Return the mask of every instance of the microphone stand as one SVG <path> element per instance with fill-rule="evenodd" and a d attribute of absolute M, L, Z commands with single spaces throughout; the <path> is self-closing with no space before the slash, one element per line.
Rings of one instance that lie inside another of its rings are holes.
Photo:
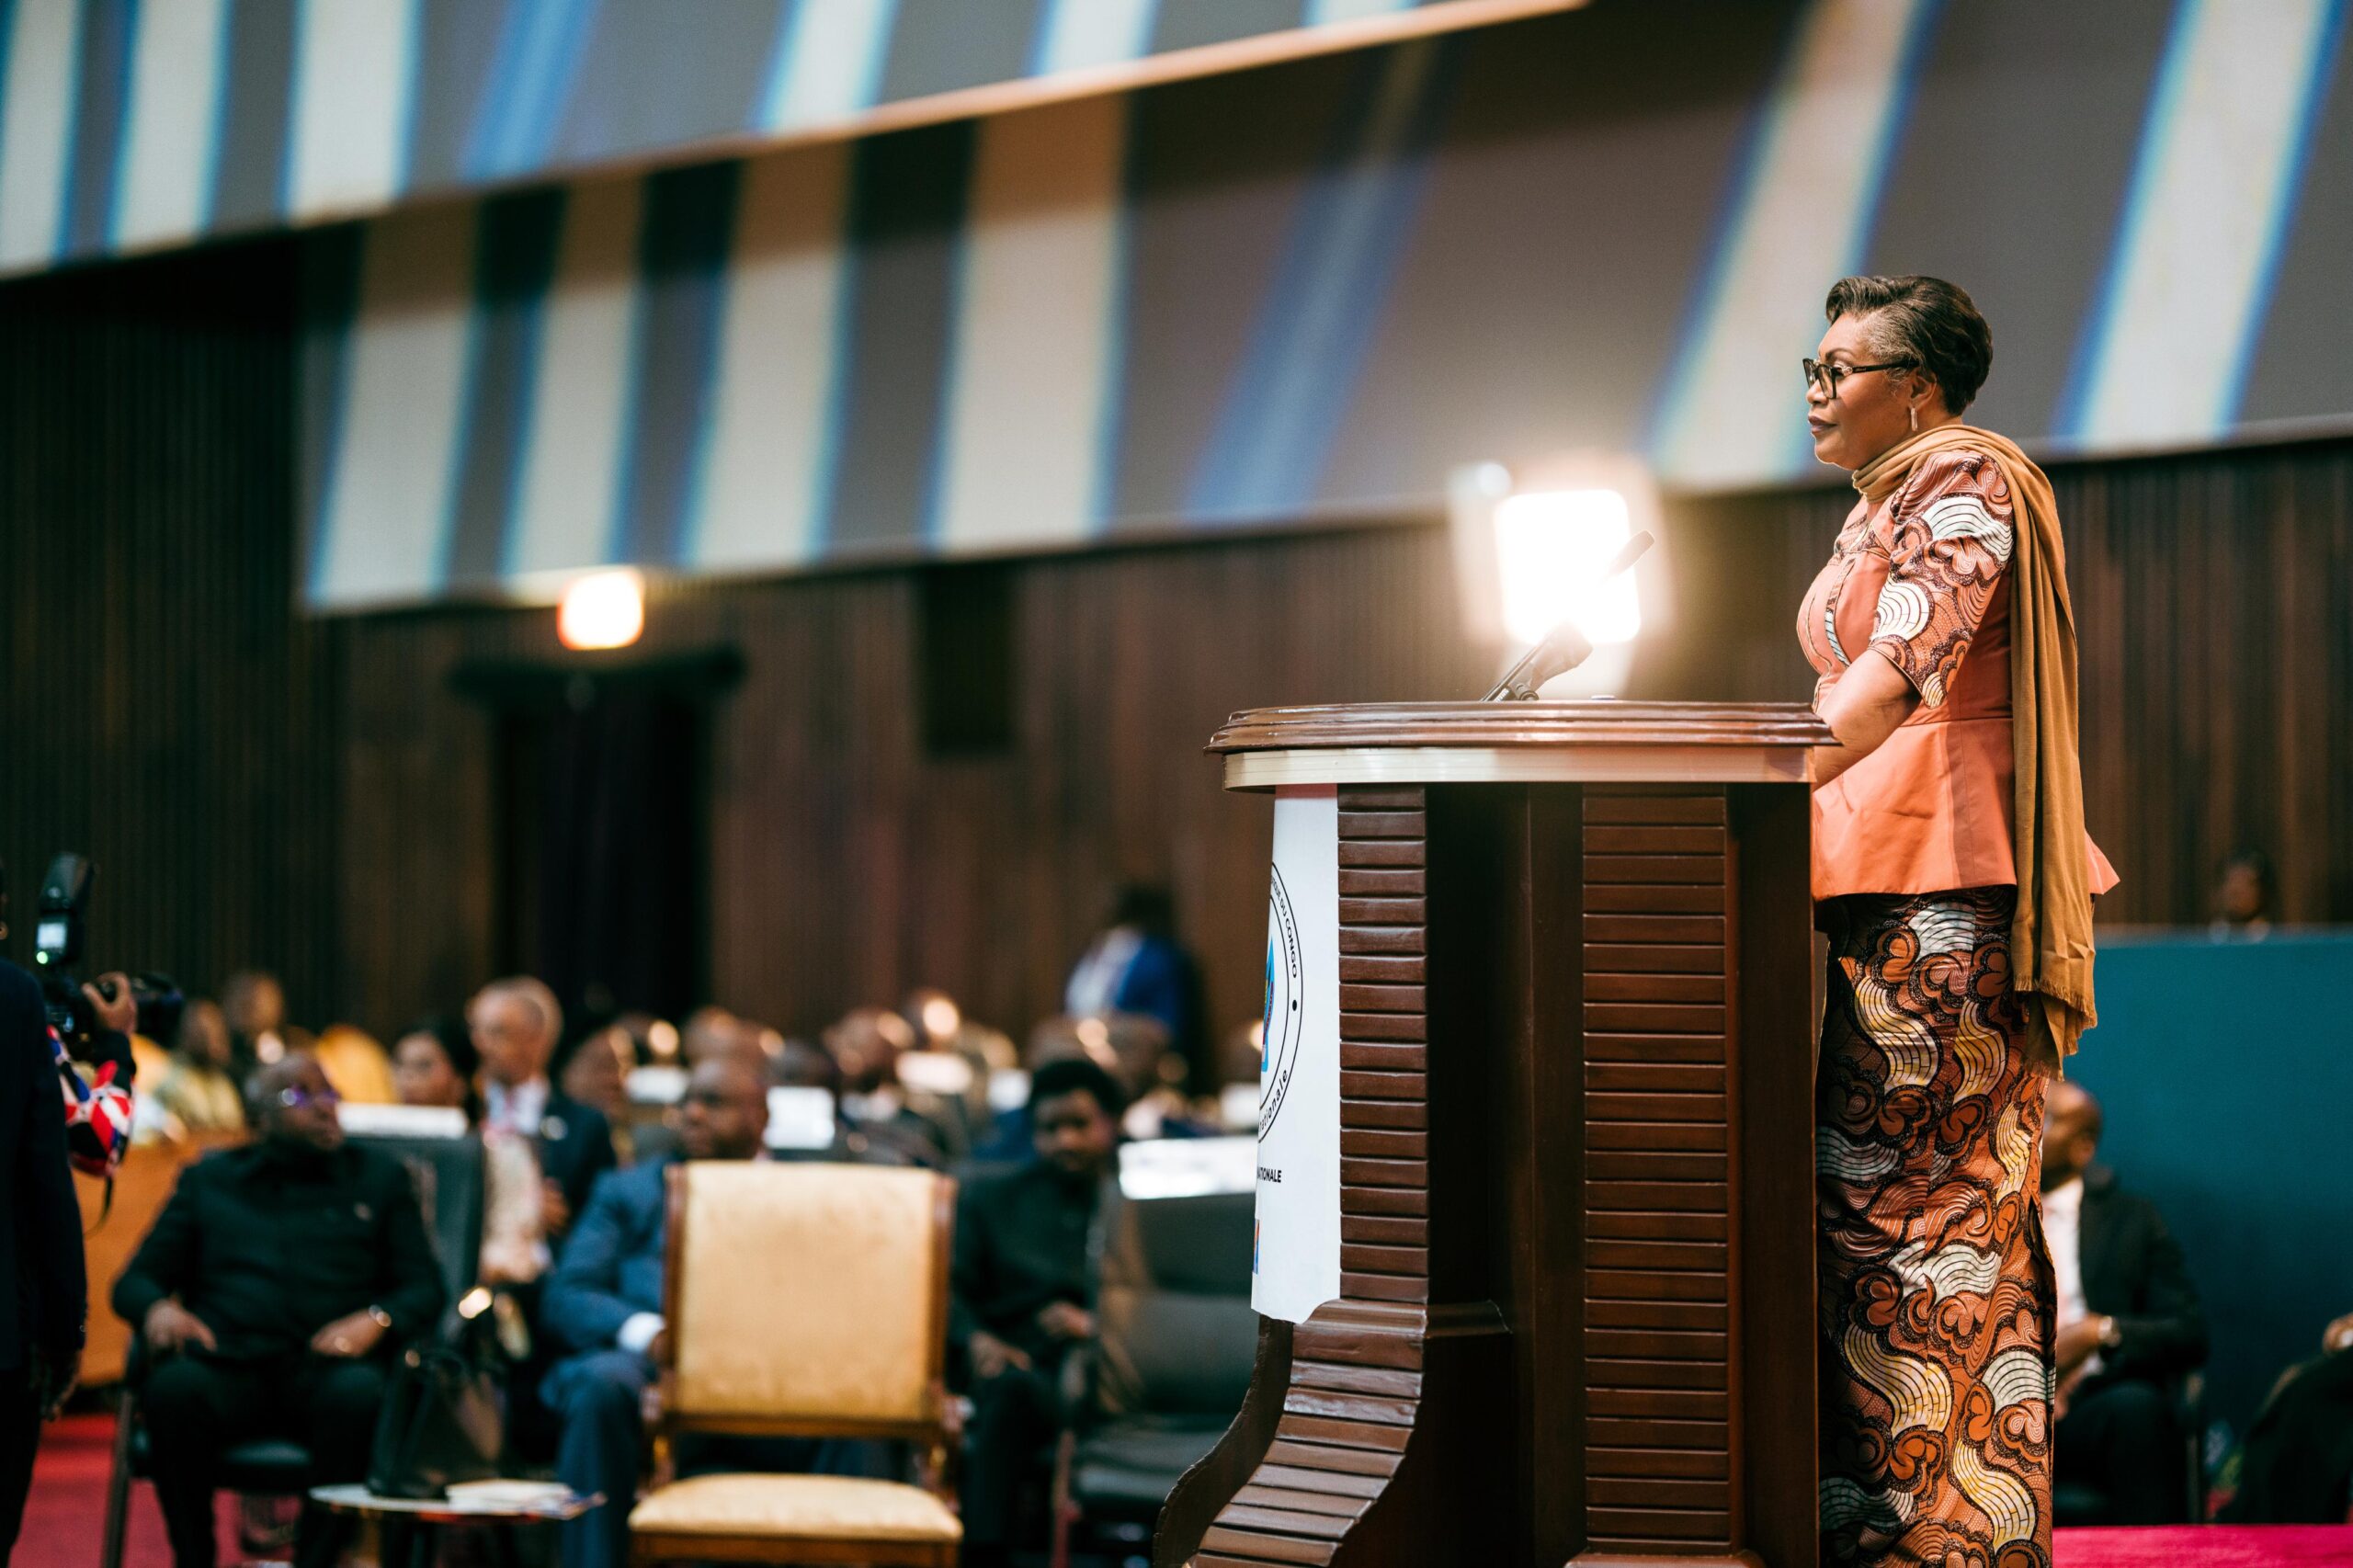
<path fill-rule="evenodd" d="M 1541 687 L 1555 676 L 1582 665 L 1594 651 L 1590 642 L 1571 624 L 1564 622 L 1526 653 L 1484 697 L 1483 701 L 1535 700 Z"/>
<path fill-rule="evenodd" d="M 1535 700 L 1541 687 L 1558 676 L 1578 667 L 1593 653 L 1593 646 L 1574 625 L 1565 620 L 1527 651 L 1482 700 Z M 1633 535 L 1604 571 L 1599 581 L 1608 581 L 1631 567 L 1654 543 L 1654 537 L 1645 529 Z"/>

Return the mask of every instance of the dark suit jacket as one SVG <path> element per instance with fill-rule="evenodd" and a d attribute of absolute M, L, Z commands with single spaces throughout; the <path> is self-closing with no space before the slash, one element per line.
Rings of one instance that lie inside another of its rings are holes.
<path fill-rule="evenodd" d="M 2180 1250 L 2154 1205 L 2120 1189 L 2112 1171 L 2095 1165 L 2086 1176 L 2079 1232 L 2080 1265 L 2087 1310 L 2116 1318 L 2122 1343 L 2103 1352 L 2099 1383 L 2125 1377 L 2159 1381 L 2201 1366 L 2208 1353 L 2207 1325 Z"/>
<path fill-rule="evenodd" d="M 565 1238 L 554 1266 L 545 1279 L 540 1306 L 540 1327 L 567 1352 L 590 1351 L 612 1347 L 622 1325 L 635 1313 L 663 1312 L 666 1228 L 666 1160 L 611 1172 L 601 1179 Z"/>
<path fill-rule="evenodd" d="M 86 1315 L 86 1283 L 80 1214 L 69 1168 L 63 1098 L 38 984 L 24 970 L 0 960 L 0 1370 L 22 1367 L 36 1344 L 66 1354 L 83 1346 Z"/>
<path fill-rule="evenodd" d="M 372 1305 L 391 1315 L 392 1335 L 404 1339 L 430 1331 L 446 1301 L 444 1277 L 426 1233 L 414 1178 L 404 1161 L 350 1141 L 328 1154 L 290 1148 L 266 1140 L 210 1153 L 181 1173 L 173 1194 L 113 1290 L 115 1311 L 136 1328 L 159 1300 L 175 1296 L 216 1335 L 218 1359 L 252 1361 L 301 1353 L 319 1327 Z"/>
<path fill-rule="evenodd" d="M 572 1100 L 551 1087 L 543 1111 L 538 1142 L 542 1175 L 559 1185 L 576 1223 L 588 1202 L 598 1177 L 616 1167 L 617 1158 L 609 1125 L 602 1112 Z"/>

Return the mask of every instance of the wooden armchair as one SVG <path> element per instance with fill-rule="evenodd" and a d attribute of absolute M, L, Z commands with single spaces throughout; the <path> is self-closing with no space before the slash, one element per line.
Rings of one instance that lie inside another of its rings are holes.
<path fill-rule="evenodd" d="M 892 1439 L 915 1445 L 923 1484 L 809 1475 L 708 1474 L 655 1485 L 631 1512 L 632 1562 L 642 1566 L 679 1561 L 887 1564 L 915 1568 L 954 1568 L 961 1538 L 949 1473 L 958 1434 L 943 1376 L 954 1183 L 926 1171 L 843 1165 L 697 1161 L 674 1166 L 668 1176 L 666 1335 L 655 1436 L 657 1482 L 669 1473 L 668 1441 L 676 1433 Z"/>

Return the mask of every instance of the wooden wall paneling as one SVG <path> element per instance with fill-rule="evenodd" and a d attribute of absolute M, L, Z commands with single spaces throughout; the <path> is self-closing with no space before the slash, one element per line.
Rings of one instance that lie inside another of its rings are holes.
<path fill-rule="evenodd" d="M 2079 633 L 2083 757 L 2089 825 L 2124 878 L 2097 911 L 2102 925 L 2202 925 L 2222 860 L 2243 847 L 2264 851 L 2277 870 L 2279 917 L 2292 924 L 2353 921 L 2353 822 L 2337 782 L 2353 771 L 2353 440 L 2330 440 L 2052 467 Z M 1790 626 L 1795 608 L 1855 497 L 1839 489 L 1683 499 L 1669 507 L 1674 626 L 1641 644 L 1629 696 L 1650 699 L 1788 699 L 1812 687 Z"/>
<path fill-rule="evenodd" d="M 1729 914 L 1724 789 L 1588 786 L 1582 791 L 1586 1147 L 1582 1176 L 1585 1283 L 1584 1438 L 1592 1461 L 1583 1528 L 1586 1551 L 1728 1553 L 1744 1536 L 1743 1477 L 1738 1473 L 1733 1302 L 1737 1256 L 1730 1131 L 1741 1116 L 1733 1076 L 1727 949 L 1713 923 L 1683 929 L 1718 940 L 1673 948 L 1627 940 L 1665 920 L 1721 923 Z"/>
<path fill-rule="evenodd" d="M 1530 787 L 1526 795 L 1527 868 L 1522 908 L 1512 911 L 1527 949 L 1517 966 L 1497 978 L 1528 1000 L 1519 1092 L 1504 1102 L 1520 1106 L 1524 1145 L 1515 1152 L 1510 1188 L 1527 1211 L 1514 1216 L 1508 1249 L 1516 1387 L 1523 1391 L 1519 1404 L 1530 1562 L 1563 1562 L 1585 1543 L 1586 1508 L 1603 1476 L 1585 1441 L 1587 1324 L 1582 1278 L 1596 1244 L 1586 1236 L 1583 1190 L 1589 1155 L 1582 1139 L 1563 1132 L 1585 1126 L 1586 1093 L 1584 1040 L 1585 970 L 1594 916 L 1585 912 L 1581 872 L 1583 789 L 1575 786 Z"/>
<path fill-rule="evenodd" d="M 1263 808 L 1222 790 L 1199 743 L 1232 710 L 1259 703 L 1451 698 L 1485 686 L 1488 662 L 1461 642 L 1444 529 L 1411 523 L 1040 558 L 1018 566 L 1020 748 L 1008 757 L 926 760 L 915 733 L 911 568 L 654 587 L 644 654 L 733 642 L 749 673 L 715 729 L 713 978 L 716 998 L 790 1029 L 811 1030 L 848 1006 L 940 983 L 1017 1037 L 1057 1007 L 1063 978 L 1118 881 L 1142 877 L 1175 886 L 1182 930 L 1204 960 L 1213 1029 L 1248 1019 L 1258 1003 L 1266 827 Z M 2126 877 L 2100 911 L 2103 923 L 2201 920 L 2218 860 L 2242 842 L 2271 847 L 2289 919 L 2353 919 L 2353 823 L 2337 786 L 2353 761 L 2353 441 L 2056 469 L 2082 640 L 2085 763 L 2091 824 Z M 420 837 L 415 823 L 478 837 L 475 785 L 458 776 L 488 767 L 488 738 L 430 672 L 467 656 L 556 656 L 548 610 L 448 609 L 326 623 L 337 698 L 353 714 L 345 751 L 345 922 L 404 920 L 404 934 L 345 932 L 343 962 L 363 1019 L 387 1028 L 483 968 L 484 871 L 426 878 L 423 866 L 487 864 Z M 1630 697 L 1788 699 L 1811 687 L 1790 623 L 1852 494 L 1829 490 L 1677 501 L 1668 520 L 1676 613 L 1640 651 Z"/>
<path fill-rule="evenodd" d="M 1256 1015 L 1267 830 L 1263 804 L 1226 795 L 1199 743 L 1230 711 L 1263 698 L 1459 696 L 1486 673 L 1456 641 L 1443 536 L 1423 528 L 1381 528 L 1039 560 L 1019 569 L 1020 747 L 1008 756 L 931 759 L 922 756 L 914 710 L 912 579 L 907 569 L 652 587 L 644 642 L 606 662 L 733 644 L 744 654 L 747 676 L 716 718 L 712 829 L 713 997 L 787 1029 L 810 1031 L 858 1003 L 894 1003 L 917 983 L 944 983 L 979 1017 L 1019 1036 L 1058 1006 L 1065 977 L 1120 880 L 1164 880 L 1176 890 L 1181 926 L 1204 960 L 1213 1030 Z M 441 610 L 334 621 L 351 717 L 343 776 L 351 799 L 342 920 L 369 1016 L 388 1028 L 424 1006 L 450 1006 L 491 971 L 490 732 L 476 710 L 447 690 L 447 672 L 472 659 L 574 659 L 555 646 L 547 608 Z M 438 881 L 459 913 L 425 919 L 407 886 Z M 422 820 L 442 841 L 415 843 Z"/>
<path fill-rule="evenodd" d="M 1739 1308 L 1731 1371 L 1743 1426 L 1734 1437 L 1744 1540 L 1763 1561 L 1789 1568 L 1812 1568 L 1819 1554 L 1818 1334 L 1812 1088 L 1818 1042 L 1806 793 L 1795 786 L 1754 786 L 1726 790 L 1733 936 L 1724 960 L 1731 985 L 1731 1090 L 1738 1104 L 1730 1148 L 1737 1200 L 1733 1283 Z"/>
<path fill-rule="evenodd" d="M 0 536 L 7 540 L 6 592 L 0 595 L 0 726 L 10 761 L 0 772 L 0 846 L 15 909 L 13 955 L 28 961 L 34 892 L 53 853 L 78 849 L 97 863 L 88 958 L 98 966 L 164 970 L 200 994 L 241 966 L 278 971 L 299 1017 L 332 1017 L 343 993 L 329 909 L 337 871 L 335 661 L 317 628 L 294 615 L 292 246 L 278 240 L 23 282 L 0 290 Z"/>

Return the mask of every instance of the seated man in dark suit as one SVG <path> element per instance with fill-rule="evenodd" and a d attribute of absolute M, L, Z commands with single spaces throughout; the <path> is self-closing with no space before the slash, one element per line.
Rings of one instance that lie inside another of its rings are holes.
<path fill-rule="evenodd" d="M 519 1260 L 506 1269 L 503 1285 L 536 1337 L 510 1383 L 507 1437 L 511 1449 L 531 1461 L 544 1461 L 557 1442 L 554 1415 L 543 1406 L 537 1392 L 554 1358 L 540 1324 L 545 1271 L 600 1176 L 616 1166 L 617 1153 L 609 1124 L 603 1113 L 568 1098 L 551 1081 L 548 1072 L 563 1030 L 562 1009 L 547 985 L 527 975 L 494 981 L 478 993 L 466 1007 L 466 1025 L 481 1063 L 483 1113 L 480 1120 L 486 1141 L 527 1142 L 540 1173 L 539 1238 L 511 1244 Z"/>
<path fill-rule="evenodd" d="M 1104 1186 L 1111 1178 L 1122 1096 L 1112 1074 L 1086 1058 L 1060 1058 L 1039 1066 L 1031 1080 L 1029 1104 L 1035 1157 L 1017 1168 L 968 1181 L 960 1199 L 951 1276 L 950 1353 L 967 1373 L 974 1411 L 967 1438 L 963 1481 L 964 1562 L 971 1568 L 993 1568 L 1008 1561 L 1020 1493 L 1033 1478 L 1036 1458 L 1055 1431 L 1056 1373 L 1069 1346 L 1094 1337 L 1096 1233 Z"/>
<path fill-rule="evenodd" d="M 2320 1358 L 2292 1367 L 2279 1378 L 2250 1428 L 2245 1444 L 2239 1490 L 2216 1517 L 2233 1523 L 2341 1523 L 2353 1517 L 2353 1312 L 2333 1320 L 2323 1333 Z"/>
<path fill-rule="evenodd" d="M 210 1568 L 214 1561 L 212 1461 L 226 1448 L 267 1434 L 287 1436 L 310 1450 L 313 1485 L 363 1480 L 395 1343 L 432 1329 L 446 1297 L 409 1170 L 394 1157 L 344 1142 L 334 1091 L 315 1061 L 299 1052 L 258 1072 L 252 1095 L 258 1142 L 213 1154 L 182 1173 L 174 1194 L 112 1292 L 115 1311 L 141 1329 L 155 1362 L 142 1394 L 157 1491 L 177 1568 Z M 320 1568 L 335 1562 L 348 1524 L 306 1507 L 298 1537 L 297 1563 Z"/>
<path fill-rule="evenodd" d="M 483 1067 L 483 1124 L 487 1130 L 517 1133 L 534 1141 L 544 1182 L 543 1221 L 551 1244 L 556 1243 L 585 1203 L 597 1178 L 618 1163 L 610 1126 L 602 1112 L 569 1098 L 551 1084 L 547 1073 L 563 1028 L 561 1008 L 550 988 L 535 979 L 520 976 L 494 982 L 480 992 L 467 1007 L 466 1019 Z"/>
<path fill-rule="evenodd" d="M 666 1159 L 612 1173 L 598 1184 L 547 1281 L 541 1312 L 543 1331 L 569 1354 L 548 1375 L 541 1396 L 561 1420 L 559 1476 L 576 1491 L 604 1494 L 607 1505 L 564 1528 L 562 1542 L 564 1568 L 616 1568 L 628 1561 L 628 1517 L 639 1479 L 646 1394 L 663 1352 L 666 1220 Z M 739 1053 L 707 1059 L 694 1069 L 679 1109 L 678 1153 L 686 1160 L 763 1159 L 767 1118 L 765 1078 L 755 1062 Z M 765 1471 L 819 1470 L 846 1474 L 880 1474 L 888 1458 L 877 1445 L 700 1438 L 680 1441 L 675 1456 L 681 1473 L 720 1468 Z"/>
<path fill-rule="evenodd" d="M 2179 1249 L 2153 1204 L 2120 1190 L 2111 1171 L 2093 1165 L 2101 1131 L 2099 1104 L 2079 1085 L 2064 1080 L 2052 1084 L 2047 1096 L 2041 1173 L 2042 1215 L 2057 1282 L 2054 1479 L 2062 1484 L 2081 1477 L 2109 1498 L 2108 1524 L 2178 1522 L 2186 1498 L 2184 1449 L 2169 1383 L 2204 1362 L 2207 1351 L 2206 1321 Z"/>

